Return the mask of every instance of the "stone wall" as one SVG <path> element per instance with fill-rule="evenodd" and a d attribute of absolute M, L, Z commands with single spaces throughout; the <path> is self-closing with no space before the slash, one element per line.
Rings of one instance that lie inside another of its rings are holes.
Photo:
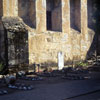
<path fill-rule="evenodd" d="M 29 32 L 29 60 L 31 64 L 34 63 L 38 63 L 42 64 L 40 63 L 46 64 L 44 63 L 48 64 L 47 63 L 52 65 L 53 64 L 57 64 L 58 58 L 58 56 L 57 58 L 59 52 L 63 52 L 64 54 L 65 65 L 66 64 L 68 64 L 72 62 L 73 60 L 76 61 L 84 60 L 86 57 L 87 52 L 90 46 L 94 36 L 94 32 L 92 30 L 91 37 L 88 33 L 87 36 L 88 37 L 87 41 L 78 33 L 76 32 L 78 31 L 72 30 L 70 34 L 70 37 L 71 41 L 69 41 L 69 38 L 67 34 L 59 32 L 60 33 L 56 32 L 50 32 L 52 31 L 41 33 L 42 34 L 38 34 L 34 31 L 35 32 Z"/>
<path fill-rule="evenodd" d="M 7 7 L 3 9 L 4 13 L 3 11 L 4 18 L 6 16 L 13 16 L 11 17 L 17 16 L 21 17 L 25 24 L 28 31 L 27 35 L 28 41 L 28 47 L 27 51 L 29 56 L 28 58 L 29 60 L 29 64 L 37 63 L 42 64 L 53 66 L 57 66 L 58 58 L 58 56 L 57 58 L 59 52 L 63 52 L 64 53 L 64 57 L 65 65 L 73 61 L 85 60 L 87 56 L 87 54 L 92 44 L 95 34 L 95 33 L 92 28 L 91 30 L 88 30 L 88 18 L 87 11 L 91 11 L 87 9 L 87 0 L 75 0 L 75 3 L 73 3 L 73 0 L 61 0 L 55 0 L 54 6 L 52 21 L 53 19 L 53 24 L 54 29 L 49 31 L 47 29 L 46 12 L 48 9 L 52 9 L 50 5 L 47 9 L 46 3 L 47 5 L 46 0 L 30 0 L 30 2 L 27 2 L 27 0 L 14 0 L 15 4 L 15 6 L 11 3 L 7 1 L 13 1 L 11 0 L 4 0 L 3 5 Z M 78 31 L 72 27 L 71 29 L 71 22 L 74 22 L 76 28 L 77 26 L 80 31 Z M 72 8 L 76 9 L 73 16 L 72 15 L 72 10 L 70 9 L 70 5 L 71 1 L 72 1 Z M 13 7 L 13 9 L 8 10 L 9 6 L 10 5 L 11 9 Z M 50 4 L 49 2 L 48 6 Z M 60 5 L 59 2 L 59 1 L 60 1 Z"/>

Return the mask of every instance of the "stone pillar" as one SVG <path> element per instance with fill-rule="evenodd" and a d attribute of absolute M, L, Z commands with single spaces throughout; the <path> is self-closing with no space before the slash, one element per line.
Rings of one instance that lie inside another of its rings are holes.
<path fill-rule="evenodd" d="M 70 33 L 70 0 L 61 0 L 62 4 L 62 32 L 66 33 Z"/>
<path fill-rule="evenodd" d="M 87 26 L 88 28 L 88 23 L 87 10 L 87 0 L 81 0 L 81 33 L 83 34 L 87 34 L 88 33 Z"/>
<path fill-rule="evenodd" d="M 37 32 L 42 32 L 46 31 L 46 0 L 36 0 L 36 29 L 39 31 Z"/>
<path fill-rule="evenodd" d="M 3 0 L 3 16 L 18 16 L 18 0 Z"/>

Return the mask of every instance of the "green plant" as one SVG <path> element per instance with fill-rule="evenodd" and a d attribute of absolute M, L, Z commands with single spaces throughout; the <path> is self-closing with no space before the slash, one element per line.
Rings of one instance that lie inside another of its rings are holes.
<path fill-rule="evenodd" d="M 0 62 L 0 73 L 2 71 L 4 66 L 3 63 Z"/>
<path fill-rule="evenodd" d="M 79 62 L 75 65 L 78 67 L 84 67 L 88 66 L 88 63 L 86 62 Z"/>

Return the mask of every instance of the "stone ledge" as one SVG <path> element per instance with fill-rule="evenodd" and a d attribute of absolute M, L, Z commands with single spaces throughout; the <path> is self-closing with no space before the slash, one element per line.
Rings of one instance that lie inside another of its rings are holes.
<path fill-rule="evenodd" d="M 3 25 L 6 30 L 10 32 L 25 32 L 26 34 L 27 30 L 26 27 L 24 23 L 20 17 L 2 17 L 2 19 Z"/>

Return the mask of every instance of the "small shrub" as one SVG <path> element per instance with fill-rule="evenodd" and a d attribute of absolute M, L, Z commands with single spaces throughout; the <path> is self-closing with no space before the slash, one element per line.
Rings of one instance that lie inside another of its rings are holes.
<path fill-rule="evenodd" d="M 87 67 L 88 65 L 88 63 L 86 62 L 80 62 L 75 65 L 78 67 Z"/>
<path fill-rule="evenodd" d="M 0 62 L 0 73 L 2 71 L 4 67 L 3 63 Z"/>

